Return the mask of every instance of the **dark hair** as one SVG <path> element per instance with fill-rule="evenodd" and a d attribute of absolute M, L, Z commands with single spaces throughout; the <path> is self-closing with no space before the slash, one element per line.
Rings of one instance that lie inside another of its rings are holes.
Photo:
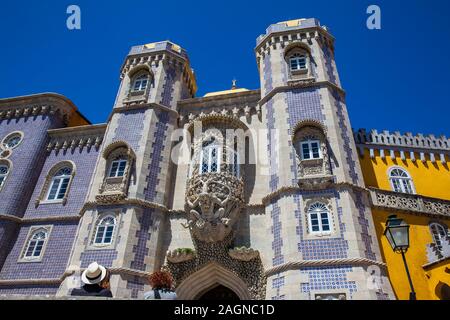
<path fill-rule="evenodd" d="M 170 273 L 166 271 L 156 271 L 149 276 L 149 282 L 153 289 L 165 289 L 169 290 L 172 289 L 173 281 L 173 279 Z"/>

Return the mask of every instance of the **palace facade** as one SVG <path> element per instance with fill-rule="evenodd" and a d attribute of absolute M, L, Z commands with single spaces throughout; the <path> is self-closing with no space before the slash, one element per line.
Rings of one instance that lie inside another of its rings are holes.
<path fill-rule="evenodd" d="M 0 99 L 0 295 L 36 295 L 67 296 L 78 283 L 80 272 L 95 260 L 111 270 L 111 290 L 116 298 L 140 298 L 149 288 L 147 275 L 162 268 L 172 272 L 179 299 L 198 299 L 209 297 L 252 299 L 406 299 L 410 291 L 401 257 L 393 252 L 383 234 L 387 217 L 396 214 L 410 224 L 410 249 L 406 254 L 418 299 L 448 299 L 449 295 L 450 139 L 440 137 L 360 130 L 352 131 L 334 56 L 334 37 L 315 19 L 301 19 L 273 24 L 257 39 L 255 51 L 261 89 L 249 90 L 237 87 L 196 97 L 196 82 L 186 50 L 172 42 L 166 41 L 132 47 L 121 68 L 119 91 L 106 124 L 91 124 L 67 97 L 52 93 Z"/>

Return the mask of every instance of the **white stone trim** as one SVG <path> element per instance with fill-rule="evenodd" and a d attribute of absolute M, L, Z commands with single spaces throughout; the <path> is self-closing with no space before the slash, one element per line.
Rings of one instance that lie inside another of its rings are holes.
<path fill-rule="evenodd" d="M 119 231 L 122 221 L 122 210 L 120 207 L 119 209 L 107 210 L 97 210 L 93 217 L 92 222 L 91 220 L 92 225 L 91 229 L 88 235 L 88 241 L 85 247 L 87 251 L 88 250 L 102 250 L 115 249 L 117 245 L 118 241 Z M 116 222 L 113 233 L 111 243 L 107 244 L 96 244 L 94 243 L 97 232 L 98 223 L 99 224 L 103 218 L 108 217 L 106 216 L 111 216 L 115 218 Z"/>

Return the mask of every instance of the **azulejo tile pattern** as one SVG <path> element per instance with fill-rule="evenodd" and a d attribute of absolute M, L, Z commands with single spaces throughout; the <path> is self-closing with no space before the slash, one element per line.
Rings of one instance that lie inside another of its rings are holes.
<path fill-rule="evenodd" d="M 145 119 L 145 109 L 137 109 L 135 110 L 128 110 L 119 114 L 118 113 L 119 118 L 117 127 L 115 131 L 114 141 L 123 140 L 130 144 L 134 152 L 138 151 L 140 147 L 140 141 L 142 136 Z"/>
<path fill-rule="evenodd" d="M 273 201 L 271 204 L 272 210 L 270 211 L 270 215 L 272 222 L 271 232 L 273 235 L 272 249 L 274 257 L 273 257 L 272 261 L 273 267 L 284 263 L 284 258 L 282 252 L 283 240 L 281 234 L 282 225 L 280 219 L 281 210 L 276 201 Z"/>
<path fill-rule="evenodd" d="M 78 215 L 85 202 L 85 200 L 89 187 L 91 178 L 95 167 L 99 152 L 93 145 L 92 147 L 80 149 L 52 151 L 48 154 L 46 159 L 29 204 L 25 213 L 25 217 L 37 217 L 74 216 Z M 70 191 L 67 199 L 67 203 L 57 203 L 49 204 L 41 203 L 36 208 L 35 200 L 39 198 L 45 183 L 48 174 L 52 168 L 62 161 L 72 161 L 75 165 L 75 174 L 71 183 Z"/>
<path fill-rule="evenodd" d="M 138 293 L 144 291 L 145 280 L 140 277 L 136 276 L 135 276 L 131 279 L 127 280 L 127 284 L 126 288 L 131 290 L 131 298 L 138 298 Z"/>
<path fill-rule="evenodd" d="M 165 106 L 170 107 L 172 103 L 173 97 L 174 87 L 177 75 L 177 71 L 174 67 L 170 67 L 166 70 L 165 81 L 163 87 L 162 97 L 161 100 L 161 104 Z"/>
<path fill-rule="evenodd" d="M 59 287 L 52 285 L 15 285 L 11 286 L 0 286 L 0 295 L 7 295 L 5 296 L 12 295 L 48 295 L 52 296 L 56 294 Z"/>
<path fill-rule="evenodd" d="M 326 290 L 334 290 L 341 289 L 349 292 L 351 297 L 357 290 L 357 286 L 355 281 L 349 281 L 347 277 L 348 273 L 352 272 L 353 268 L 350 266 L 343 266 L 339 267 L 311 267 L 303 268 L 300 273 L 308 275 L 309 283 L 302 283 L 299 290 L 303 293 L 308 293 L 310 301 L 316 299 L 311 294 L 312 291 L 317 291 L 326 292 Z"/>
<path fill-rule="evenodd" d="M 351 134 L 351 130 L 347 127 L 346 123 L 345 110 L 345 105 L 341 96 L 336 90 L 332 90 L 332 95 L 333 95 L 336 114 L 338 118 L 340 131 L 340 135 L 343 143 L 343 147 L 346 155 L 346 160 L 348 167 L 349 174 L 352 180 L 352 183 L 357 185 L 359 181 L 358 175 L 356 171 L 356 161 L 353 149 L 351 147 L 351 139 L 353 139 Z"/>
<path fill-rule="evenodd" d="M 298 209 L 294 212 L 298 222 L 297 229 L 297 235 L 299 236 L 298 249 L 301 253 L 304 260 L 338 259 L 348 257 L 348 248 L 349 250 L 348 241 L 344 238 L 345 225 L 342 221 L 342 209 L 339 204 L 340 194 L 334 190 L 321 190 L 323 191 L 309 192 L 304 192 L 296 194 L 292 197 Z M 330 197 L 336 201 L 337 213 L 337 222 L 339 225 L 340 233 L 338 238 L 329 238 L 309 240 L 305 239 L 304 236 L 308 231 L 304 229 L 302 221 L 308 218 L 307 217 L 304 207 L 305 207 L 301 198 L 304 195 L 321 197 L 319 196 Z"/>
<path fill-rule="evenodd" d="M 302 89 L 297 89 L 291 90 L 285 94 L 285 101 L 287 105 L 288 122 L 289 124 L 288 136 L 291 137 L 292 131 L 298 122 L 308 119 L 316 120 L 322 123 L 326 122 L 321 101 L 321 97 L 318 89 L 314 88 L 304 88 Z M 293 185 L 297 185 L 298 179 L 298 169 L 296 159 L 296 150 L 292 147 L 290 157 L 291 161 L 292 161 L 291 170 L 293 178 L 292 183 Z M 292 146 L 292 140 L 289 144 Z"/>
<path fill-rule="evenodd" d="M 154 201 L 156 197 L 157 193 L 156 189 L 159 182 L 158 178 L 161 172 L 162 153 L 165 148 L 166 137 L 166 133 L 168 129 L 168 123 L 171 116 L 166 112 L 162 112 L 158 114 L 158 121 L 156 124 L 156 128 L 153 139 L 151 157 L 149 165 L 148 164 L 149 173 L 146 181 L 147 185 L 144 191 L 145 199 L 149 201 Z"/>
<path fill-rule="evenodd" d="M 147 246 L 148 241 L 151 236 L 151 230 L 153 223 L 152 217 L 154 213 L 154 209 L 144 209 L 142 214 L 139 215 L 138 220 L 140 229 L 136 233 L 137 244 L 133 247 L 134 259 L 131 263 L 131 268 L 143 271 L 147 270 L 146 269 L 145 259 L 148 254 L 149 250 Z"/>
<path fill-rule="evenodd" d="M 113 266 L 113 262 L 117 259 L 118 252 L 116 250 L 112 249 L 106 249 L 102 250 L 98 249 L 100 250 L 87 250 L 81 253 L 81 268 L 85 268 L 89 266 L 89 264 L 95 261 L 102 265 L 106 267 L 111 267 Z"/>
<path fill-rule="evenodd" d="M 333 62 L 334 58 L 330 49 L 327 45 L 321 45 L 322 49 L 323 55 L 325 59 L 325 65 L 328 78 L 329 81 L 337 85 L 337 79 L 334 72 Z"/>
<path fill-rule="evenodd" d="M 276 295 L 277 296 L 273 296 L 272 299 L 273 300 L 283 300 L 285 299 L 285 295 L 280 295 L 280 290 L 285 284 L 285 277 L 283 276 L 277 276 L 276 278 L 272 279 L 272 288 L 277 290 Z"/>
<path fill-rule="evenodd" d="M 40 174 L 41 168 L 45 160 L 46 146 L 48 141 L 47 130 L 61 126 L 61 120 L 56 117 L 45 115 L 31 117 L 24 117 L 16 119 L 0 120 L 0 139 L 2 139 L 8 134 L 14 131 L 22 131 L 24 135 L 22 143 L 13 150 L 9 160 L 13 163 L 13 167 L 8 177 L 8 182 L 2 188 L 2 196 L 9 201 L 0 201 L 0 213 L 22 217 L 27 206 L 37 180 Z"/>
<path fill-rule="evenodd" d="M 47 223 L 40 224 L 35 223 L 21 227 L 16 241 L 4 264 L 0 275 L 0 279 L 4 280 L 19 279 L 52 279 L 61 277 L 65 270 L 77 229 L 77 222 L 63 222 Z M 25 262 L 17 263 L 21 256 L 23 248 L 27 239 L 29 228 L 32 226 L 38 226 L 40 225 L 52 225 L 53 227 L 50 233 L 45 251 L 41 260 L 37 262 Z"/>

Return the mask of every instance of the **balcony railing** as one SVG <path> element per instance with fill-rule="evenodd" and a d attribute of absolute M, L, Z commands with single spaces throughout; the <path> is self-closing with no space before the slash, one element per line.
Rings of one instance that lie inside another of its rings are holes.
<path fill-rule="evenodd" d="M 450 217 L 450 201 L 422 196 L 413 194 L 408 194 L 400 193 L 373 188 L 369 188 L 373 205 L 384 209 L 421 213 L 432 215 L 438 215 L 448 217 Z"/>

